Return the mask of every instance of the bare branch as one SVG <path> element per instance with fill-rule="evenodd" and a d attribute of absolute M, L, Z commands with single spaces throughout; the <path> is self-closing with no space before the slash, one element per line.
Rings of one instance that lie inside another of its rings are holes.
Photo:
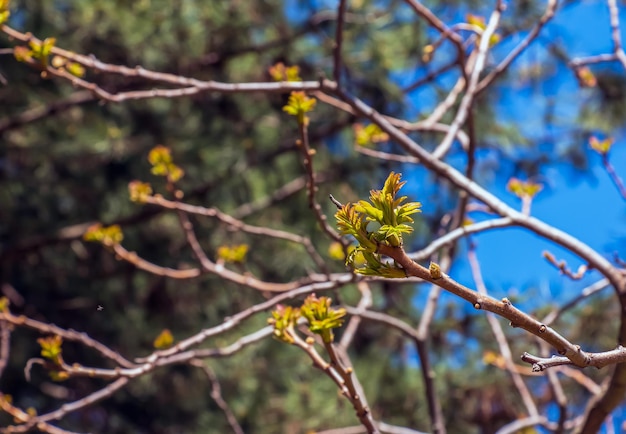
<path fill-rule="evenodd" d="M 433 283 L 471 303 L 475 308 L 495 313 L 511 321 L 511 326 L 521 328 L 547 342 L 575 365 L 581 367 L 588 366 L 591 362 L 589 353 L 582 351 L 579 346 L 574 345 L 554 330 L 514 307 L 508 299 L 497 300 L 489 296 L 480 294 L 458 283 L 443 273 L 439 276 L 433 277 L 428 269 L 412 261 L 406 254 L 402 248 L 379 244 L 379 253 L 390 257 L 403 267 L 406 273 Z"/>
<path fill-rule="evenodd" d="M 614 364 L 618 364 L 626 362 L 626 348 L 619 345 L 616 349 L 598 353 L 587 353 L 588 359 L 586 366 L 592 366 L 599 368 Z M 522 356 L 522 360 L 528 363 L 531 363 L 533 371 L 542 371 L 551 367 L 566 365 L 577 365 L 570 358 L 554 356 L 550 358 L 543 358 L 535 356 L 525 352 Z"/>
<path fill-rule="evenodd" d="M 93 349 L 112 361 L 121 366 L 128 367 L 134 367 L 136 365 L 123 357 L 118 353 L 112 350 L 100 342 L 90 337 L 85 333 L 79 332 L 72 330 L 67 330 L 52 324 L 42 322 L 22 316 L 16 316 L 8 312 L 0 312 L 0 321 L 8 323 L 18 327 L 24 327 L 32 329 L 44 334 L 56 335 L 60 336 L 65 340 L 70 341 L 79 342 L 88 347 Z"/>

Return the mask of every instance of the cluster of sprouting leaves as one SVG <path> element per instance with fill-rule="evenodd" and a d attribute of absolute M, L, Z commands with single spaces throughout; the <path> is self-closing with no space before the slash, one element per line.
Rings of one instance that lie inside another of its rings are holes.
<path fill-rule="evenodd" d="M 467 24 L 471 25 L 477 28 L 479 34 L 481 34 L 487 27 L 484 17 L 472 14 L 467 14 L 466 16 Z M 501 35 L 495 33 L 490 36 L 489 45 L 490 47 L 496 45 L 501 39 Z M 480 35 L 476 41 L 476 45 L 480 45 Z"/>
<path fill-rule="evenodd" d="M 592 88 L 597 86 L 597 79 L 591 69 L 587 66 L 582 66 L 574 69 L 574 71 L 580 87 L 585 88 Z"/>
<path fill-rule="evenodd" d="M 228 246 L 224 245 L 219 247 L 217 251 L 217 255 L 219 259 L 225 262 L 238 263 L 243 263 L 249 250 L 249 246 L 246 244 L 236 245 Z"/>
<path fill-rule="evenodd" d="M 291 66 L 286 66 L 283 62 L 279 62 L 269 68 L 268 71 L 273 80 L 278 82 L 283 81 L 294 82 L 298 82 L 302 81 L 299 74 L 300 70 L 299 66 L 295 65 Z"/>
<path fill-rule="evenodd" d="M 589 144 L 592 149 L 600 154 L 600 155 L 605 156 L 609 153 L 614 143 L 614 139 L 612 137 L 608 137 L 604 139 L 600 140 L 597 136 L 591 136 L 589 139 Z"/>
<path fill-rule="evenodd" d="M 83 77 L 85 74 L 85 68 L 81 64 L 74 62 L 69 61 L 65 58 L 60 56 L 54 56 L 51 63 L 53 67 L 61 69 L 65 69 L 67 71 L 71 74 L 77 77 Z"/>
<path fill-rule="evenodd" d="M 151 173 L 155 175 L 167 177 L 168 182 L 176 182 L 184 176 L 184 171 L 174 163 L 172 157 L 170 149 L 164 146 L 160 145 L 155 147 L 149 152 L 148 159 L 149 162 L 152 166 Z"/>
<path fill-rule="evenodd" d="M 353 128 L 355 137 L 356 144 L 360 146 L 370 146 L 370 145 L 388 141 L 389 139 L 389 135 L 383 131 L 377 124 L 371 124 L 364 126 L 361 124 L 355 124 Z"/>
<path fill-rule="evenodd" d="M 358 243 L 357 248 L 352 251 L 346 262 L 355 266 L 355 260 L 360 254 L 365 260 L 365 266 L 354 269 L 357 273 L 369 275 L 378 275 L 386 277 L 406 277 L 403 269 L 393 264 L 382 261 L 378 252 L 379 244 L 384 244 L 394 247 L 402 246 L 402 235 L 411 233 L 414 229 L 406 223 L 413 223 L 411 215 L 420 212 L 421 202 L 405 202 L 406 196 L 398 197 L 398 192 L 406 182 L 400 182 L 401 175 L 391 172 L 381 190 L 371 190 L 370 195 L 370 202 L 362 200 L 355 204 L 349 203 L 341 207 L 335 215 L 339 231 L 344 235 L 353 235 Z M 380 226 L 374 231 L 369 231 L 367 226 L 371 223 L 376 223 Z"/>
<path fill-rule="evenodd" d="M 290 94 L 287 105 L 283 106 L 283 111 L 297 118 L 298 124 L 304 126 L 308 125 L 309 119 L 306 114 L 314 109 L 316 103 L 316 99 L 307 96 L 305 92 L 301 91 L 294 91 Z M 298 82 L 302 81 L 300 74 L 300 69 L 298 65 L 286 66 L 283 62 L 278 62 L 267 70 L 274 81 Z"/>
<path fill-rule="evenodd" d="M 63 363 L 62 354 L 62 346 L 63 340 L 61 336 L 56 335 L 48 337 L 40 338 L 37 341 L 41 348 L 41 356 L 49 361 L 57 367 L 51 368 L 49 372 L 50 377 L 55 381 L 61 381 L 69 379 L 69 374 L 60 368 Z"/>
<path fill-rule="evenodd" d="M 153 347 L 159 350 L 166 349 L 172 346 L 174 342 L 174 338 L 173 335 L 169 329 L 163 329 L 153 342 Z"/>
<path fill-rule="evenodd" d="M 309 330 L 314 333 L 320 335 L 325 343 L 331 343 L 334 339 L 333 329 L 340 327 L 343 323 L 346 312 L 343 308 L 331 308 L 332 300 L 328 297 L 318 297 L 314 294 L 310 294 L 305 300 L 300 308 L 290 306 L 278 305 L 272 313 L 272 317 L 268 321 L 269 324 L 274 326 L 274 337 L 284 342 L 291 344 L 295 342 L 296 336 L 295 327 L 300 317 L 304 317 L 308 321 Z"/>
<path fill-rule="evenodd" d="M 149 151 L 148 160 L 152 167 L 151 171 L 154 175 L 166 177 L 169 183 L 173 183 L 181 179 L 184 175 L 184 171 L 178 166 L 173 161 L 170 149 L 162 145 L 158 145 Z M 95 224 L 88 229 L 82 237 L 86 241 L 99 242 L 109 247 L 119 244 L 123 239 L 123 234 L 119 225 L 105 226 L 99 224 Z M 128 184 L 130 200 L 134 202 L 143 203 L 147 202 L 149 198 L 153 196 L 153 190 L 150 184 L 139 181 L 133 181 Z"/>
<path fill-rule="evenodd" d="M 49 59 L 56 42 L 56 38 L 50 37 L 41 41 L 33 39 L 28 42 L 28 46 L 16 46 L 13 51 L 14 56 L 18 61 L 37 65 L 44 70 L 50 65 L 55 68 L 65 70 L 74 76 L 81 77 L 85 76 L 85 68 L 78 63 L 72 62 L 61 56 L 54 56 L 51 63 Z M 0 2 L 0 21 L 2 18 L 2 5 Z"/>
<path fill-rule="evenodd" d="M 0 25 L 1 25 L 8 21 L 8 20 L 10 16 L 10 0 L 0 0 Z"/>
<path fill-rule="evenodd" d="M 50 337 L 40 338 L 36 341 L 40 344 L 42 357 L 52 362 L 57 365 L 62 363 L 62 350 L 61 346 L 63 341 L 61 336 L 55 335 Z"/>
<path fill-rule="evenodd" d="M 485 17 L 468 13 L 466 16 L 466 22 L 459 25 L 466 29 L 476 33 L 475 46 L 480 46 L 481 36 L 487 27 Z M 432 59 L 435 53 L 435 51 L 441 44 L 444 39 L 440 38 L 437 42 L 424 46 L 422 53 L 422 59 L 425 63 L 429 63 Z M 501 35 L 494 33 L 490 36 L 489 43 L 489 47 L 492 47 L 501 41 Z"/>
<path fill-rule="evenodd" d="M 331 307 L 332 300 L 328 297 L 318 297 L 314 294 L 310 294 L 305 300 L 300 310 L 301 314 L 308 322 L 310 331 L 320 335 L 325 343 L 331 343 L 334 339 L 333 329 L 340 327 L 343 323 L 346 312 L 344 308 L 335 309 Z"/>
<path fill-rule="evenodd" d="M 543 185 L 529 181 L 525 181 L 515 178 L 511 178 L 507 185 L 507 189 L 514 194 L 520 198 L 524 200 L 530 200 L 543 189 Z"/>
<path fill-rule="evenodd" d="M 48 67 L 48 59 L 56 42 L 56 38 L 50 37 L 42 41 L 32 40 L 28 42 L 29 47 L 21 46 L 14 47 L 14 56 L 18 61 L 25 62 L 36 60 L 44 67 Z"/>
<path fill-rule="evenodd" d="M 123 239 L 123 234 L 119 225 L 103 226 L 100 224 L 96 224 L 89 227 L 83 236 L 84 241 L 99 242 L 106 246 L 110 247 L 120 243 Z"/>
<path fill-rule="evenodd" d="M 312 111 L 316 103 L 316 99 L 307 96 L 305 92 L 301 91 L 295 91 L 290 94 L 287 105 L 283 106 L 283 111 L 291 115 L 296 117 L 299 125 L 308 125 L 309 119 L 306 113 Z"/>
<path fill-rule="evenodd" d="M 150 184 L 139 181 L 131 181 L 128 186 L 130 198 L 131 201 L 141 203 L 145 203 L 150 196 L 154 193 Z"/>
<path fill-rule="evenodd" d="M 268 324 L 275 326 L 273 334 L 275 338 L 289 344 L 293 344 L 295 340 L 294 338 L 295 334 L 295 326 L 300 316 L 300 309 L 295 307 L 278 304 L 273 312 L 272 310 L 272 318 L 268 318 Z"/>
<path fill-rule="evenodd" d="M 151 166 L 151 173 L 157 176 L 161 176 L 166 177 L 168 182 L 173 183 L 181 179 L 184 175 L 184 170 L 174 163 L 170 149 L 162 145 L 158 145 L 150 150 L 148 156 L 148 160 Z M 147 202 L 149 198 L 153 196 L 153 191 L 152 186 L 148 183 L 135 180 L 129 183 L 128 187 L 130 200 L 134 202 L 143 203 Z M 160 195 L 154 195 L 157 197 Z"/>
<path fill-rule="evenodd" d="M 7 313 L 9 312 L 9 308 L 10 302 L 8 298 L 3 296 L 4 297 L 0 297 L 0 313 Z"/>

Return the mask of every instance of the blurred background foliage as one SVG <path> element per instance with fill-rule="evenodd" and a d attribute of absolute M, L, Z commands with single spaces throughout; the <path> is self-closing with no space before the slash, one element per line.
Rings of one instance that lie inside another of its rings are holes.
<path fill-rule="evenodd" d="M 337 272 L 345 268 L 327 254 L 330 241 L 322 236 L 307 204 L 300 151 L 294 146 L 298 128 L 281 110 L 287 95 L 209 93 L 183 98 L 104 103 L 60 80 L 47 80 L 6 54 L 1 56 L 0 72 L 9 84 L 0 86 L 0 281 L 14 312 L 87 333 L 130 358 L 149 354 L 155 337 L 166 327 L 179 340 L 265 299 L 265 295 L 210 276 L 179 282 L 147 274 L 117 260 L 101 246 L 82 242 L 82 234 L 94 222 L 122 225 L 125 248 L 163 266 L 182 267 L 195 264 L 175 214 L 129 202 L 127 184 L 135 179 L 148 182 L 165 195 L 164 185 L 151 174 L 146 154 L 159 143 L 171 148 L 176 163 L 187 173 L 180 183 L 187 202 L 221 209 L 252 224 L 289 230 L 309 237 Z M 279 61 L 300 66 L 303 79 L 315 79 L 331 72 L 335 13 L 315 1 L 170 1 L 14 0 L 10 25 L 39 37 L 55 37 L 60 47 L 113 63 L 226 82 L 269 81 L 267 68 Z M 224 397 L 247 433 L 303 432 L 357 424 L 352 408 L 337 392 L 333 383 L 311 367 L 308 357 L 295 349 L 267 338 L 229 358 L 207 360 L 220 380 Z M 482 361 L 485 350 L 498 351 L 484 319 L 453 299 L 447 303 L 433 325 L 432 347 L 439 387 L 449 432 L 489 433 L 523 413 L 507 374 Z M 388 115 L 422 117 L 428 115 L 428 104 L 416 109 L 399 78 L 426 73 L 438 67 L 421 61 L 423 47 L 433 39 L 433 33 L 399 1 L 380 2 L 354 1 L 346 20 L 345 75 L 350 91 Z M 135 380 L 110 399 L 65 418 L 61 428 L 101 433 L 198 433 L 230 431 L 223 414 L 210 396 L 210 383 L 199 369 L 178 365 Z M 351 354 L 375 417 L 394 424 L 429 430 L 423 387 L 413 344 L 389 329 L 364 321 Z M 365 158 L 352 148 L 351 116 L 318 103 L 310 128 L 324 211 L 331 218 L 334 206 L 323 199 L 331 192 L 344 202 L 366 196 L 398 164 Z M 540 64 L 533 70 L 515 69 L 481 97 L 476 112 L 480 147 L 497 151 L 502 158 L 497 165 L 478 165 L 482 179 L 505 178 L 521 170 L 532 176 L 543 164 L 572 154 L 535 147 L 539 139 L 527 138 L 511 123 L 499 117 L 495 102 L 523 76 L 540 84 L 555 66 Z M 220 245 L 248 243 L 251 247 L 244 268 L 267 281 L 286 282 L 316 268 L 301 246 L 231 232 L 212 219 L 192 218 L 203 247 L 212 259 Z M 57 408 L 63 401 L 76 399 L 104 385 L 100 380 L 81 378 L 55 384 L 37 367 L 28 383 L 22 371 L 27 360 L 38 355 L 37 335 L 19 330 L 11 343 L 11 359 L 0 385 L 21 408 L 34 407 L 41 413 Z M 568 134 L 585 134 L 588 129 L 609 129 L 624 121 L 624 78 L 606 74 L 581 108 L 582 123 Z M 612 345 L 613 329 L 600 315 L 599 299 L 560 320 L 572 340 L 601 348 Z M 375 307 L 416 325 L 421 307 L 413 302 L 416 293 L 429 289 L 397 283 L 373 285 Z M 446 183 L 430 178 L 433 194 L 428 196 L 429 210 L 416 225 L 413 247 L 431 240 L 443 214 L 453 208 L 455 197 Z M 504 23 L 503 34 L 529 27 L 542 12 L 543 4 L 527 1 L 513 3 L 515 19 Z M 87 76 L 112 93 L 151 87 L 143 80 L 89 71 Z M 221 347 L 265 325 L 265 315 L 258 315 L 207 345 Z M 486 2 L 431 4 L 444 21 L 462 17 L 466 9 L 486 10 Z M 64 359 L 98 366 L 102 361 L 88 349 L 66 342 Z M 454 73 L 423 84 L 439 94 L 448 89 Z M 358 292 L 350 286 L 340 290 L 341 300 L 356 303 Z M 516 341 L 519 352 L 535 345 L 522 333 Z M 434 147 L 441 135 L 420 134 L 425 146 Z M 584 170 L 586 154 L 577 152 L 577 166 Z M 451 59 L 455 52 L 448 43 L 439 48 Z M 537 382 L 537 393 L 550 393 L 544 383 Z M 14 44 L 0 36 L 0 50 Z M 452 159 L 463 155 L 460 147 L 453 149 Z M 510 152 L 513 147 L 531 149 L 526 153 Z M 0 414 L 0 426 L 11 422 Z"/>

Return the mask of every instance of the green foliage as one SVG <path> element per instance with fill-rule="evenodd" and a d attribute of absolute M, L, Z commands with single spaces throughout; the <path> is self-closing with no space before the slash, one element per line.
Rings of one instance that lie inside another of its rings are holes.
<path fill-rule="evenodd" d="M 152 166 L 151 173 L 158 176 L 162 176 L 166 177 L 168 181 L 173 183 L 178 181 L 184 176 L 184 171 L 173 162 L 170 149 L 163 146 L 157 146 L 152 149 L 148 155 L 148 160 Z"/>
<path fill-rule="evenodd" d="M 312 111 L 316 103 L 316 99 L 308 97 L 304 92 L 299 91 L 295 91 L 290 94 L 288 102 L 283 108 L 283 110 L 290 115 L 295 116 L 300 125 L 308 125 L 309 119 L 305 114 Z"/>
<path fill-rule="evenodd" d="M 0 0 L 0 25 L 1 25 L 8 21 L 8 20 L 10 16 L 10 0 Z"/>
<path fill-rule="evenodd" d="M 119 225 L 103 226 L 101 224 L 97 224 L 90 227 L 85 233 L 83 237 L 85 241 L 98 242 L 102 243 L 106 246 L 112 246 L 120 243 L 123 239 L 123 234 Z"/>
<path fill-rule="evenodd" d="M 589 137 L 589 144 L 592 149 L 602 155 L 608 154 L 615 140 L 611 137 L 605 138 L 603 141 L 594 136 Z"/>
<path fill-rule="evenodd" d="M 355 124 L 353 128 L 354 130 L 356 144 L 360 146 L 368 146 L 379 143 L 384 142 L 389 140 L 388 134 L 384 133 L 378 125 L 374 124 L 370 124 L 364 127 L 362 124 Z"/>
<path fill-rule="evenodd" d="M 220 246 L 217 251 L 218 258 L 225 262 L 242 263 L 244 262 L 249 249 L 249 245 L 245 244 L 239 244 L 241 245 L 224 246 Z"/>
<path fill-rule="evenodd" d="M 131 181 L 128 186 L 129 192 L 130 200 L 134 202 L 145 203 L 147 198 L 151 196 L 153 192 L 150 184 L 139 181 Z"/>
<path fill-rule="evenodd" d="M 300 77 L 300 69 L 298 65 L 286 66 L 283 62 L 279 62 L 268 69 L 268 71 L 274 81 L 281 81 L 298 82 L 303 80 Z"/>
<path fill-rule="evenodd" d="M 334 335 L 332 329 L 340 327 L 343 323 L 346 312 L 344 308 L 336 309 L 331 308 L 331 299 L 327 297 L 318 297 L 314 294 L 310 294 L 305 300 L 300 310 L 302 316 L 306 318 L 309 324 L 310 331 L 320 335 L 325 343 L 331 343 L 334 339 Z"/>
<path fill-rule="evenodd" d="M 55 364 L 61 364 L 62 360 L 61 356 L 62 352 L 61 346 L 63 341 L 61 336 L 56 335 L 45 338 L 40 338 L 36 341 L 41 345 L 41 356 L 49 360 Z"/>
<path fill-rule="evenodd" d="M 543 185 L 530 181 L 525 181 L 515 178 L 511 178 L 507 184 L 507 189 L 514 194 L 520 198 L 525 199 L 531 199 L 543 189 Z"/>
<path fill-rule="evenodd" d="M 163 329 L 155 339 L 153 343 L 154 348 L 159 349 L 164 349 L 168 348 L 172 346 L 174 342 L 174 337 L 169 329 Z"/>
<path fill-rule="evenodd" d="M 294 328 L 301 313 L 299 308 L 295 308 L 290 306 L 278 305 L 276 309 L 272 313 L 272 318 L 268 319 L 268 324 L 273 325 L 274 327 L 274 337 L 279 340 L 289 344 L 294 342 L 293 332 L 294 334 Z"/>
<path fill-rule="evenodd" d="M 414 223 L 410 216 L 421 211 L 421 203 L 417 202 L 402 203 L 408 198 L 405 196 L 397 197 L 399 191 L 406 182 L 400 182 L 401 175 L 391 172 L 385 182 L 382 190 L 370 190 L 370 202 L 362 200 L 355 204 L 349 203 L 343 206 L 335 215 L 337 222 L 337 226 L 341 234 L 354 236 L 359 245 L 348 257 L 347 262 L 354 265 L 356 255 L 360 253 L 365 258 L 366 266 L 354 269 L 357 273 L 368 275 L 378 275 L 393 278 L 407 277 L 404 270 L 399 267 L 383 262 L 377 252 L 379 243 L 384 243 L 393 247 L 401 246 L 403 234 L 410 234 L 414 229 L 406 223 Z M 376 222 L 379 226 L 376 231 L 368 231 L 369 222 Z"/>

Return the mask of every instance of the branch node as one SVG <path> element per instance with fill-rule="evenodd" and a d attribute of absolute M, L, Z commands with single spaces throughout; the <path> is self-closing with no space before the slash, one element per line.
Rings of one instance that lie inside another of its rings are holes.
<path fill-rule="evenodd" d="M 442 274 L 440 266 L 434 262 L 431 262 L 429 266 L 430 277 L 434 280 L 439 280 L 442 276 Z M 479 306 L 477 309 L 480 309 L 480 306 L 477 302 Z"/>

